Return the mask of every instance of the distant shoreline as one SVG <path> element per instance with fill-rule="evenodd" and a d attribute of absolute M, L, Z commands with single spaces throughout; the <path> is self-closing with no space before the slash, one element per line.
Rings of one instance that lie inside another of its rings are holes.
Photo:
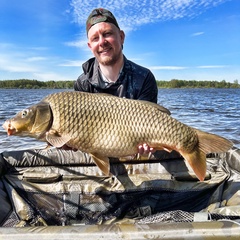
<path fill-rule="evenodd" d="M 73 86 L 75 81 L 70 80 L 62 81 L 43 81 L 24 79 L 19 79 L 15 80 L 0 80 L 0 89 L 73 89 Z M 234 80 L 233 84 L 224 80 L 220 81 L 209 81 L 205 80 L 201 81 L 191 80 L 183 80 L 173 79 L 169 81 L 161 80 L 157 80 L 157 84 L 158 88 L 240 88 L 240 83 L 239 85 L 238 80 Z"/>

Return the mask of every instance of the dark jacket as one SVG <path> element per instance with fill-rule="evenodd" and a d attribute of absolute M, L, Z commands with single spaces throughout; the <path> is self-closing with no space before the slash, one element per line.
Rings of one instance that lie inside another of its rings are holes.
<path fill-rule="evenodd" d="M 101 76 L 99 72 L 99 65 L 98 61 L 93 58 L 90 59 L 82 65 L 83 70 L 83 74 L 80 75 L 74 85 L 74 89 L 77 91 L 81 91 L 95 93 L 108 93 L 116 96 L 128 98 L 133 99 L 145 100 L 157 103 L 157 97 L 158 91 L 156 81 L 154 76 L 150 70 L 134 63 L 124 57 L 124 65 L 118 79 L 115 83 L 109 83 L 104 81 Z"/>

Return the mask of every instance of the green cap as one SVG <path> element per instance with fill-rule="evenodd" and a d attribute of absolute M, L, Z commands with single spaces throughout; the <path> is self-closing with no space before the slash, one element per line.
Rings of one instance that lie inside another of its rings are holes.
<path fill-rule="evenodd" d="M 108 10 L 103 8 L 97 8 L 93 10 L 89 16 L 86 22 L 86 31 L 88 32 L 91 27 L 96 24 L 102 22 L 108 22 L 113 24 L 117 27 L 119 28 L 117 21 L 113 14 Z"/>

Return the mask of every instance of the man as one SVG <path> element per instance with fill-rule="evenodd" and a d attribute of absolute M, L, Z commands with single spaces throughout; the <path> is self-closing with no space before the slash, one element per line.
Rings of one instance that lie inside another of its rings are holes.
<path fill-rule="evenodd" d="M 86 22 L 86 28 L 88 39 L 88 46 L 95 57 L 90 59 L 83 64 L 83 74 L 81 74 L 73 86 L 76 91 L 81 91 L 95 93 L 108 93 L 116 96 L 134 99 L 145 100 L 157 103 L 158 90 L 155 78 L 151 71 L 148 69 L 138 65 L 129 60 L 124 56 L 122 51 L 125 37 L 124 31 L 121 30 L 113 14 L 109 11 L 103 8 L 93 9 Z M 147 153 L 154 150 L 145 145 L 139 147 L 139 154 Z"/>

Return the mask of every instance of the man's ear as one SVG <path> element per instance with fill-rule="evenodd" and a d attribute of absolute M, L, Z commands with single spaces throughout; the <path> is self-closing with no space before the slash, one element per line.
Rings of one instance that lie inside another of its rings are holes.
<path fill-rule="evenodd" d="M 88 42 L 87 44 L 90 49 L 91 49 L 91 44 Z"/>
<path fill-rule="evenodd" d="M 120 30 L 120 35 L 122 46 L 124 44 L 125 36 L 125 34 L 123 30 Z"/>

